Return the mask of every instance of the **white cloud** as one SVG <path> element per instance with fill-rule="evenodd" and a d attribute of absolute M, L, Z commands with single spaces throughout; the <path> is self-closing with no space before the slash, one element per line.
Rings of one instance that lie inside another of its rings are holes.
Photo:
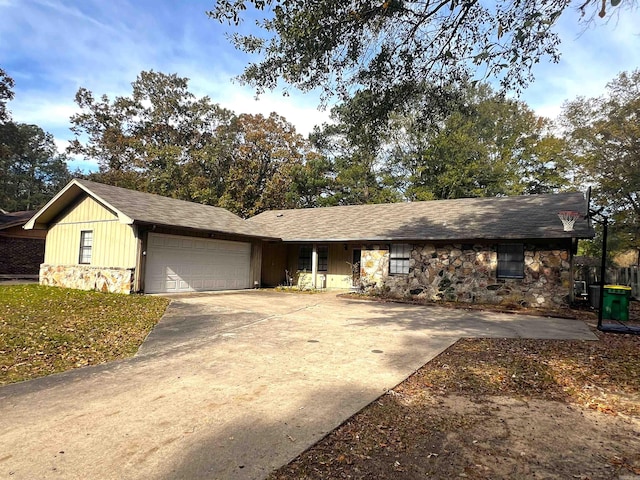
<path fill-rule="evenodd" d="M 66 140 L 55 138 L 54 141 L 59 152 L 65 152 L 70 143 L 68 140 Z"/>
<path fill-rule="evenodd" d="M 295 91 L 286 97 L 277 91 L 264 93 L 257 98 L 253 89 L 233 83 L 227 79 L 219 78 L 211 80 L 203 76 L 192 76 L 190 81 L 191 89 L 197 96 L 207 95 L 216 103 L 238 114 L 246 113 L 251 114 L 261 114 L 267 117 L 270 113 L 275 112 L 284 117 L 296 127 L 296 131 L 306 137 L 312 131 L 314 126 L 329 121 L 329 111 L 320 111 L 317 106 L 319 101 L 318 96 L 313 94 L 306 95 Z"/>
<path fill-rule="evenodd" d="M 240 90 L 236 90 L 225 100 L 220 101 L 221 105 L 238 113 L 248 113 L 268 115 L 272 112 L 276 112 L 287 119 L 291 123 L 296 126 L 296 131 L 306 137 L 313 129 L 313 127 L 329 121 L 329 111 L 319 111 L 314 102 L 309 100 L 303 101 L 299 96 L 295 95 L 285 97 L 275 92 L 262 95 L 257 101 L 254 96 L 246 91 Z"/>
<path fill-rule="evenodd" d="M 49 130 L 69 129 L 69 118 L 80 110 L 73 102 L 52 100 L 47 97 L 38 97 L 34 95 L 23 100 L 17 97 L 14 103 L 10 105 L 14 121 L 24 123 L 33 123 L 41 126 L 47 125 Z"/>
<path fill-rule="evenodd" d="M 328 111 L 318 111 L 319 96 L 313 92 L 306 94 L 293 90 L 290 97 L 283 97 L 279 91 L 265 93 L 256 102 L 252 88 L 230 82 L 242 70 L 249 57 L 234 50 L 223 36 L 224 27 L 206 17 L 205 11 L 212 8 L 212 0 L 138 2 L 134 0 L 86 0 L 71 2 L 63 0 L 0 0 L 0 57 L 2 65 L 16 81 L 16 98 L 9 106 L 16 120 L 39 125 L 63 142 L 71 138 L 69 117 L 77 111 L 73 97 L 80 86 L 86 87 L 97 96 L 105 94 L 111 97 L 130 94 L 131 84 L 142 70 L 153 70 L 189 77 L 191 90 L 198 96 L 207 95 L 215 102 L 238 113 L 259 113 L 266 115 L 274 111 L 295 125 L 299 133 L 306 135 L 317 125 L 329 120 Z M 560 47 L 563 54 L 560 64 L 540 63 L 535 69 L 536 81 L 521 97 L 540 114 L 554 118 L 559 112 L 562 103 L 579 95 L 596 96 L 604 93 L 605 84 L 620 72 L 640 66 L 640 43 L 635 15 L 629 14 L 579 34 L 578 15 L 572 8 L 563 13 L 558 29 L 563 42 Z"/>
<path fill-rule="evenodd" d="M 302 135 L 308 134 L 316 124 L 327 120 L 329 114 L 317 110 L 317 95 L 303 95 L 295 92 L 289 97 L 283 97 L 278 93 L 267 93 L 256 102 L 252 89 L 230 82 L 244 68 L 245 58 L 233 49 L 223 37 L 220 25 L 206 18 L 204 11 L 211 6 L 208 1 L 200 0 L 186 4 L 160 3 L 149 10 L 125 0 L 93 1 L 71 4 L 57 0 L 24 0 L 19 3 L 8 3 L 4 12 L 7 22 L 0 26 L 0 54 L 18 46 L 20 61 L 13 59 L 9 64 L 9 72 L 16 81 L 16 98 L 10 105 L 16 120 L 38 124 L 61 139 L 69 135 L 69 117 L 77 111 L 73 97 L 80 86 L 87 88 L 97 96 L 105 94 L 111 97 L 130 94 L 130 84 L 142 70 L 154 70 L 191 77 L 190 88 L 198 95 L 208 95 L 216 102 L 238 113 L 261 113 L 266 115 L 275 111 L 294 124 Z M 19 32 L 23 33 L 20 43 L 15 41 Z"/>
<path fill-rule="evenodd" d="M 559 114 L 564 101 L 572 100 L 579 96 L 594 97 L 604 94 L 606 84 L 622 71 L 633 69 L 640 65 L 640 28 L 635 21 L 634 15 L 622 15 L 605 22 L 596 17 L 593 23 L 586 28 L 579 25 L 579 15 L 574 9 L 568 9 L 563 14 L 558 25 L 558 32 L 562 40 L 560 47 L 562 54 L 560 62 L 555 64 L 549 62 L 538 65 L 534 70 L 536 81 L 521 97 L 540 114 L 553 118 Z"/>

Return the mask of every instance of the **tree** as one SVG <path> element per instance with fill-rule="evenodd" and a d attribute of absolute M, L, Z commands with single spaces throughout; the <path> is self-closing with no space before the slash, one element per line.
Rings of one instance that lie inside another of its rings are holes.
<path fill-rule="evenodd" d="M 396 140 L 392 160 L 404 168 L 410 183 L 405 195 L 411 199 L 449 198 L 546 193 L 559 190 L 567 184 L 565 177 L 566 165 L 563 156 L 564 143 L 552 134 L 549 120 L 539 117 L 525 104 L 496 93 L 486 84 L 475 85 L 471 84 L 461 91 L 463 95 L 457 109 L 446 115 L 438 125 L 429 125 L 426 130 L 410 116 L 402 119 L 410 124 L 396 130 L 405 136 L 402 142 Z"/>
<path fill-rule="evenodd" d="M 214 157 L 220 146 L 211 140 L 216 136 L 217 130 L 231 121 L 233 113 L 212 103 L 208 97 L 196 98 L 188 89 L 188 79 L 153 71 L 143 71 L 132 84 L 132 95 L 127 97 L 116 97 L 112 102 L 105 94 L 98 99 L 86 88 L 79 88 L 75 100 L 82 112 L 71 117 L 72 129 L 76 137 L 70 144 L 68 151 L 98 161 L 99 173 L 93 179 L 116 185 L 168 196 L 214 204 L 221 193 L 220 178 L 228 168 Z"/>
<path fill-rule="evenodd" d="M 10 119 L 9 113 L 6 106 L 7 102 L 13 99 L 14 95 L 13 89 L 14 85 L 13 79 L 0 67 L 0 124 L 4 123 Z"/>
<path fill-rule="evenodd" d="M 265 210 L 283 208 L 294 208 L 299 205 L 293 180 L 295 169 L 304 166 L 305 144 L 304 138 L 295 132 L 295 127 L 279 115 L 273 113 L 269 116 L 242 114 L 235 118 L 228 127 L 233 139 L 227 154 L 229 158 L 229 170 L 226 178 L 224 191 L 217 204 L 245 218 L 255 215 Z"/>
<path fill-rule="evenodd" d="M 235 47 L 261 59 L 248 65 L 240 78 L 256 87 L 258 91 L 276 88 L 279 79 L 305 91 L 320 87 L 326 96 L 337 92 L 345 99 L 359 90 L 386 92 L 399 86 L 408 88 L 426 79 L 440 86 L 468 80 L 472 69 L 483 70 L 485 76 L 499 78 L 505 88 L 526 86 L 532 79 L 531 67 L 545 57 L 558 61 L 560 40 L 553 28 L 562 12 L 574 4 L 582 13 L 584 22 L 592 21 L 596 12 L 602 17 L 610 13 L 605 0 L 542 0 L 481 2 L 476 0 L 358 0 L 354 1 L 332 0 L 218 0 L 208 15 L 218 21 L 237 26 L 247 14 L 247 6 L 266 12 L 265 19 L 257 22 L 264 32 L 264 37 L 232 33 L 231 38 Z M 612 0 L 611 5 L 631 11 L 636 2 Z"/>
<path fill-rule="evenodd" d="M 39 126 L 8 122 L 0 126 L 0 149 L 3 153 L 0 157 L 0 168 L 4 173 L 1 178 L 0 185 L 0 205 L 9 211 L 30 210 L 40 208 L 62 188 L 71 178 L 66 162 L 67 158 L 63 155 L 58 154 L 52 135 L 43 131 Z"/>
<path fill-rule="evenodd" d="M 384 160 L 380 157 L 383 147 L 382 136 L 388 126 L 384 115 L 370 115 L 380 104 L 376 102 L 375 94 L 368 92 L 361 92 L 348 101 L 333 108 L 331 112 L 332 123 L 315 128 L 310 138 L 314 146 L 324 156 L 330 160 L 330 175 L 332 180 L 328 186 L 331 194 L 322 202 L 327 205 L 346 205 L 391 202 L 400 200 L 394 189 L 385 187 Z"/>
<path fill-rule="evenodd" d="M 632 248 L 640 251 L 640 70 L 621 73 L 607 85 L 607 94 L 596 98 L 580 97 L 564 104 L 562 117 L 575 157 L 578 178 L 584 183 L 593 185 L 593 197 L 596 205 L 605 209 L 605 213 L 610 216 L 614 223 L 612 227 L 612 245 L 617 244 L 620 250 Z"/>
<path fill-rule="evenodd" d="M 379 201 L 420 200 L 555 192 L 566 186 L 565 141 L 553 135 L 550 121 L 539 117 L 522 102 L 509 99 L 495 92 L 486 84 L 468 84 L 461 88 L 452 88 L 435 95 L 433 87 L 425 86 L 422 95 L 416 90 L 412 98 L 404 98 L 402 110 L 390 112 L 387 116 L 371 115 L 371 106 L 375 104 L 375 92 L 361 92 L 331 111 L 335 123 L 316 130 L 313 136 L 314 144 L 333 161 L 336 181 L 334 187 L 337 203 L 367 203 Z"/>
<path fill-rule="evenodd" d="M 250 216 L 267 209 L 298 206 L 303 194 L 309 202 L 312 188 L 308 176 L 303 183 L 307 156 L 311 154 L 308 144 L 283 117 L 273 114 L 266 118 L 260 115 L 237 115 L 211 102 L 208 97 L 198 98 L 188 90 L 188 79 L 157 72 L 142 72 L 132 84 L 132 95 L 111 100 L 104 95 L 97 100 L 89 90 L 80 88 L 75 98 L 82 111 L 71 119 L 76 137 L 70 144 L 69 151 L 98 161 L 100 171 L 91 178 L 107 183 L 200 203 L 222 206 L 242 216 Z M 320 164 L 316 161 L 310 168 L 317 168 Z"/>
<path fill-rule="evenodd" d="M 331 166 L 331 162 L 324 156 L 313 150 L 311 150 L 306 153 L 303 163 L 293 164 L 291 171 L 291 177 L 292 183 L 288 195 L 288 204 L 294 204 L 298 208 L 309 208 L 329 205 L 331 202 L 331 188 L 333 181 Z"/>
<path fill-rule="evenodd" d="M 15 97 L 13 91 L 14 81 L 0 68 L 0 173 L 0 207 L 10 211 L 31 210 L 41 207 L 70 180 L 71 176 L 67 168 L 65 155 L 59 155 L 52 135 L 44 131 L 40 127 L 11 121 L 11 116 L 6 104 Z"/>

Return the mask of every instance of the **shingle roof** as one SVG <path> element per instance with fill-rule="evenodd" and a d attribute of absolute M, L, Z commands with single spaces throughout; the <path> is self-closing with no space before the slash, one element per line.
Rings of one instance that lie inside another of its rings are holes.
<path fill-rule="evenodd" d="M 81 194 L 87 193 L 118 215 L 121 222 L 160 225 L 260 238 L 272 238 L 258 225 L 251 224 L 225 209 L 122 188 L 85 180 L 74 179 L 50 202 L 34 216 L 31 227 L 46 228 L 46 224 L 51 221 L 71 202 Z"/>
<path fill-rule="evenodd" d="M 46 228 L 51 221 L 81 195 L 88 194 L 116 213 L 122 223 L 151 224 L 231 234 L 264 239 L 282 239 L 290 242 L 321 241 L 363 241 L 517 239 L 586 238 L 593 237 L 594 233 L 587 220 L 581 218 L 576 221 L 573 232 L 564 232 L 556 213 L 563 210 L 571 210 L 586 214 L 586 201 L 581 193 L 570 193 L 508 197 L 475 198 L 405 203 L 365 205 L 266 211 L 246 221 L 225 209 L 102 184 L 85 180 L 76 179 L 71 182 L 27 222 L 26 228 Z"/>
<path fill-rule="evenodd" d="M 32 210 L 28 211 L 22 211 L 5 213 L 5 214 L 0 213 L 0 229 L 5 229 L 16 226 L 23 225 L 33 216 L 36 212 Z"/>
<path fill-rule="evenodd" d="M 443 240 L 506 239 L 588 238 L 593 236 L 593 230 L 584 218 L 577 220 L 573 232 L 564 232 L 557 213 L 564 210 L 571 210 L 586 214 L 586 201 L 581 193 L 563 193 L 558 194 L 462 199 L 386 204 L 363 205 L 269 211 L 260 214 L 248 220 L 251 224 L 260 225 L 273 236 L 279 237 L 286 241 L 332 241 Z"/>

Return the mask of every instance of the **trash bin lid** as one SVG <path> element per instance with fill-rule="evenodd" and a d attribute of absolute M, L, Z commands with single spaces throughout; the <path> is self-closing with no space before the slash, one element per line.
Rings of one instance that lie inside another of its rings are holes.
<path fill-rule="evenodd" d="M 603 287 L 607 289 L 622 290 L 632 290 L 632 288 L 628 286 L 620 285 L 606 285 Z"/>

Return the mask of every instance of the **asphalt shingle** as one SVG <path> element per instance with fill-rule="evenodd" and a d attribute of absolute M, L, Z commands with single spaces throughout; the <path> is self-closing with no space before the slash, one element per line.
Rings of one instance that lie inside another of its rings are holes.
<path fill-rule="evenodd" d="M 564 232 L 562 224 L 557 215 L 559 211 L 570 210 L 586 214 L 587 206 L 583 194 L 578 192 L 554 194 L 505 197 L 474 198 L 387 204 L 361 205 L 288 210 L 267 211 L 249 219 L 248 223 L 261 226 L 272 236 L 279 237 L 286 241 L 331 241 L 450 240 L 497 239 L 519 239 L 588 238 L 593 236 L 593 231 L 584 217 L 577 220 L 573 232 Z"/>
<path fill-rule="evenodd" d="M 98 197 L 137 223 L 153 224 L 224 233 L 255 237 L 270 237 L 259 225 L 251 224 L 234 214 L 223 208 L 200 204 L 127 189 L 84 180 L 77 180 L 78 183 L 86 188 Z"/>

